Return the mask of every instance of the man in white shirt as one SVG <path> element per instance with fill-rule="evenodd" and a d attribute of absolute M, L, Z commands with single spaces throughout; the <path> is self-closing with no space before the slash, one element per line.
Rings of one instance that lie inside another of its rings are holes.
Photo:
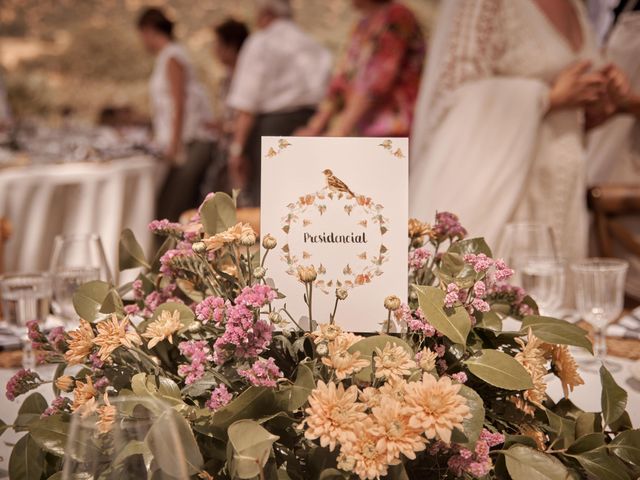
<path fill-rule="evenodd" d="M 259 204 L 260 178 L 260 144 L 262 136 L 289 136 L 299 127 L 305 125 L 324 95 L 331 72 L 332 58 L 328 50 L 300 29 L 292 19 L 292 10 L 289 0 L 256 0 L 258 32 L 251 35 L 242 48 L 228 98 L 228 105 L 238 112 L 235 124 L 233 140 L 229 151 L 229 173 L 234 187 L 245 190 L 245 203 L 253 205 Z"/>

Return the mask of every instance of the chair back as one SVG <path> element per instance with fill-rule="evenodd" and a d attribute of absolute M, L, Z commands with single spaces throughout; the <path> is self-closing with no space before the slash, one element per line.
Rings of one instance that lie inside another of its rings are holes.
<path fill-rule="evenodd" d="M 5 246 L 10 236 L 11 228 L 9 221 L 7 219 L 0 217 L 0 274 L 4 273 L 4 262 Z"/>

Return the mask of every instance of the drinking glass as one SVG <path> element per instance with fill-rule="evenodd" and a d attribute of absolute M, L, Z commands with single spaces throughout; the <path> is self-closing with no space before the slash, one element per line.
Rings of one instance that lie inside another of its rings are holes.
<path fill-rule="evenodd" d="M 112 279 L 100 237 L 95 234 L 79 234 L 77 235 L 60 235 L 55 238 L 53 252 L 50 265 L 50 269 L 53 285 L 53 310 L 56 315 L 69 322 L 73 321 L 76 315 L 72 299 L 75 292 L 79 286 L 93 280 L 101 280 L 112 283 Z"/>
<path fill-rule="evenodd" d="M 607 351 L 606 342 L 606 330 L 609 324 L 620 316 L 623 310 L 625 289 L 625 281 L 628 268 L 628 262 L 615 259 L 593 258 L 571 264 L 571 268 L 573 275 L 576 298 L 576 305 L 578 312 L 582 318 L 593 326 L 595 331 L 595 339 L 594 346 L 596 361 L 591 363 L 599 364 L 604 363 Z M 619 365 L 606 362 L 607 367 L 612 370 L 619 369 Z"/>
<path fill-rule="evenodd" d="M 565 262 L 561 259 L 555 257 L 543 256 L 528 257 L 523 259 L 523 264 L 520 270 L 521 284 L 525 290 L 536 302 L 542 315 L 554 316 L 558 313 L 563 305 L 565 293 Z"/>
<path fill-rule="evenodd" d="M 23 352 L 23 367 L 30 368 L 36 365 L 31 350 L 31 344 L 27 335 L 27 322 L 35 320 L 43 324 L 49 314 L 52 291 L 50 277 L 45 274 L 34 273 L 30 274 L 23 274 L 15 273 L 0 277 L 0 298 L 2 302 L 2 313 L 3 325 L 11 334 L 19 339 Z"/>
<path fill-rule="evenodd" d="M 201 467 L 202 458 L 187 423 L 178 412 L 165 402 L 151 397 L 126 396 L 108 398 L 98 398 L 93 408 L 81 406 L 78 413 L 72 416 L 63 464 L 62 480 L 74 480 L 87 478 L 106 480 L 127 480 L 152 478 L 156 480 L 188 480 L 195 477 Z"/>
<path fill-rule="evenodd" d="M 529 258 L 539 258 L 543 257 L 552 258 L 557 258 L 558 253 L 552 228 L 548 225 L 540 223 L 523 222 L 521 223 L 510 223 L 506 225 L 505 230 L 498 249 L 499 256 L 503 258 L 511 268 L 515 270 L 517 275 Z"/>

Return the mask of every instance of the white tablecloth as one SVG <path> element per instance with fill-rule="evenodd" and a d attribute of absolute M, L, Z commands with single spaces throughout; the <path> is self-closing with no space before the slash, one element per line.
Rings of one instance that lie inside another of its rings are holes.
<path fill-rule="evenodd" d="M 42 271 L 48 269 L 54 236 L 62 233 L 69 234 L 96 233 L 100 235 L 104 246 L 109 266 L 113 273 L 117 274 L 118 242 L 121 230 L 130 227 L 144 247 L 149 246 L 150 238 L 147 225 L 153 218 L 158 167 L 155 160 L 145 155 L 99 163 L 73 163 L 20 167 L 0 169 L 0 215 L 8 218 L 14 229 L 6 247 L 5 258 L 6 271 Z"/>

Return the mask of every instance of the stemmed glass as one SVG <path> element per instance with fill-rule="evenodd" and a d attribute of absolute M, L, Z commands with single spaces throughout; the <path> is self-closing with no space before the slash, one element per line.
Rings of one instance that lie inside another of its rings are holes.
<path fill-rule="evenodd" d="M 524 289 L 536 302 L 539 308 L 541 315 L 547 315 L 552 316 L 558 314 L 564 303 L 565 291 L 565 261 L 552 256 L 531 256 L 523 259 L 523 263 L 520 269 L 521 284 Z"/>
<path fill-rule="evenodd" d="M 553 258 L 558 256 L 558 253 L 552 228 L 546 224 L 530 222 L 519 222 L 517 223 L 510 223 L 506 225 L 503 236 L 499 245 L 498 253 L 510 266 L 516 270 L 516 273 L 529 258 L 542 257 Z"/>
<path fill-rule="evenodd" d="M 65 453 L 61 480 L 76 480 L 82 478 L 110 480 L 121 480 L 149 478 L 156 480 L 189 480 L 199 473 L 202 463 L 202 458 L 189 426 L 180 413 L 165 402 L 157 398 L 128 395 L 110 398 L 105 395 L 81 406 L 72 417 Z"/>
<path fill-rule="evenodd" d="M 53 285 L 53 312 L 67 322 L 73 321 L 76 316 L 73 304 L 73 295 L 79 286 L 93 280 L 101 280 L 112 283 L 112 279 L 100 237 L 95 234 L 80 234 L 76 235 L 60 235 L 55 238 L 53 252 L 50 265 L 50 269 Z"/>
<path fill-rule="evenodd" d="M 624 304 L 625 284 L 628 262 L 615 259 L 593 258 L 571 264 L 571 270 L 573 274 L 577 310 L 580 316 L 594 327 L 595 333 L 594 351 L 596 358 L 596 366 L 605 362 L 607 350 L 606 341 L 606 330 L 610 322 L 616 320 L 622 313 Z M 613 371 L 618 370 L 621 366 L 607 361 L 605 366 Z"/>

